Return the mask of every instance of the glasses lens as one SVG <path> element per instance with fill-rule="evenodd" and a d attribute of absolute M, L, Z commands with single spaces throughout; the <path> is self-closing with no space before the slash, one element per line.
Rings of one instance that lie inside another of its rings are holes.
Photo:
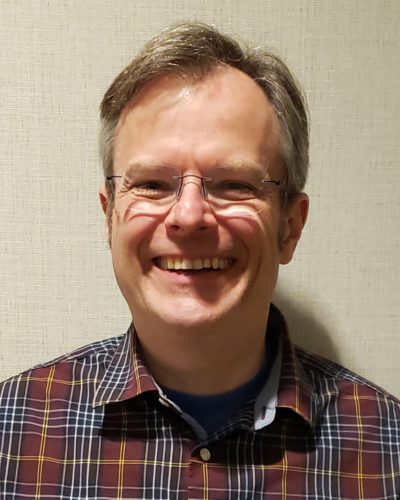
<path fill-rule="evenodd" d="M 162 213 L 168 210 L 176 200 L 176 194 L 179 184 L 174 178 L 170 169 L 164 167 L 154 166 L 137 166 L 131 168 L 120 178 L 119 195 L 129 199 L 129 210 L 136 212 L 154 214 Z"/>
<path fill-rule="evenodd" d="M 230 203 L 222 202 L 219 200 L 210 197 L 208 201 L 212 211 L 217 215 L 222 217 L 231 218 L 253 218 L 257 214 L 263 211 L 264 209 L 260 204 L 252 203 L 245 204 L 238 202 L 234 204 Z"/>
<path fill-rule="evenodd" d="M 223 168 L 216 171 L 213 176 L 205 177 L 189 174 L 181 176 L 173 175 L 169 168 L 163 167 L 155 168 L 138 168 L 129 170 L 120 180 L 119 193 L 122 195 L 129 194 L 130 198 L 129 210 L 143 214 L 155 215 L 167 213 L 180 199 L 186 186 L 193 184 L 197 184 L 202 195 L 212 211 L 217 215 L 225 217 L 253 217 L 265 209 L 273 193 L 279 190 L 279 182 L 266 180 L 262 178 L 261 174 L 252 172 L 248 173 L 239 170 L 229 171 Z"/>
<path fill-rule="evenodd" d="M 242 169 L 237 169 L 231 170 L 223 168 L 215 172 L 212 183 L 207 184 L 208 195 L 208 199 L 215 213 L 225 217 L 253 217 L 264 210 L 269 202 L 274 191 L 277 191 L 277 184 L 264 180 L 260 171 L 253 169 L 246 170 Z"/>
<path fill-rule="evenodd" d="M 162 215 L 167 213 L 171 208 L 176 200 L 175 196 L 172 200 L 163 200 L 161 203 L 160 201 L 156 203 L 152 200 L 133 200 L 129 207 L 130 211 L 145 215 Z"/>

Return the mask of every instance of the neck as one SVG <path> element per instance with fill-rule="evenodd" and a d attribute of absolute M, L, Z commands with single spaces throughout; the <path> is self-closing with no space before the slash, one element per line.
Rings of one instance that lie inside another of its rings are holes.
<path fill-rule="evenodd" d="M 158 384 L 173 390 L 195 395 L 209 395 L 226 393 L 248 382 L 262 367 L 265 357 L 265 337 L 268 314 L 257 323 L 254 318 L 249 318 L 245 321 L 229 321 L 224 325 L 213 325 L 190 327 L 173 327 L 161 323 L 153 324 L 147 320 L 141 321 L 135 315 L 135 326 L 141 345 L 147 366 Z"/>

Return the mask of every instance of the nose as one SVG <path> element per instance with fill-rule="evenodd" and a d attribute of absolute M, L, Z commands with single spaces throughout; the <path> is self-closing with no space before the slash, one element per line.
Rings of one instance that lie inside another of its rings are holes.
<path fill-rule="evenodd" d="M 199 231 L 209 231 L 215 228 L 217 224 L 215 217 L 207 201 L 204 190 L 203 181 L 196 176 L 189 175 L 182 178 L 182 183 L 178 192 L 177 200 L 167 215 L 165 222 L 168 231 L 172 232 L 179 235 L 187 235 Z"/>

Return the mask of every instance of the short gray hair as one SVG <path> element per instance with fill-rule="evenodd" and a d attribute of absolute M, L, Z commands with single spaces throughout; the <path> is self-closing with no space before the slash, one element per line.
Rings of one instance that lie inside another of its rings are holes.
<path fill-rule="evenodd" d="M 281 59 L 267 50 L 242 46 L 232 38 L 203 23 L 192 22 L 177 24 L 163 31 L 148 42 L 141 51 L 115 79 L 105 94 L 100 106 L 101 126 L 99 141 L 101 160 L 105 177 L 112 175 L 113 165 L 113 144 L 115 132 L 121 112 L 130 99 L 138 93 L 146 84 L 169 74 L 178 74 L 195 78 L 201 78 L 207 75 L 218 66 L 228 65 L 241 70 L 256 82 L 262 89 L 273 106 L 280 125 L 281 137 L 281 156 L 285 163 L 288 192 L 295 193 L 302 191 L 307 177 L 309 140 L 307 110 L 304 96 L 295 78 Z"/>

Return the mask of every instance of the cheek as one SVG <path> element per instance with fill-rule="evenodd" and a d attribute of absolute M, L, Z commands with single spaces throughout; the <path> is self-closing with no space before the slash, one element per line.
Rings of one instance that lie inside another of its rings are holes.
<path fill-rule="evenodd" d="M 278 249 L 278 245 L 280 229 L 279 217 L 271 210 L 260 214 L 253 218 L 245 219 L 232 219 L 226 222 L 226 227 L 231 234 L 234 234 L 241 239 L 251 252 L 255 251 L 258 248 Z"/>
<path fill-rule="evenodd" d="M 274 219 L 269 213 L 265 213 L 262 218 L 260 215 L 253 219 L 232 219 L 224 225 L 227 232 L 236 242 L 240 242 L 242 247 L 243 263 L 247 269 L 261 278 L 266 275 L 270 275 L 271 269 L 277 268 L 279 263 L 279 224 L 276 217 Z"/>
<path fill-rule="evenodd" d="M 268 210 L 260 214 L 262 228 L 261 230 L 265 241 L 267 246 L 271 249 L 275 249 L 278 253 L 279 249 L 282 227 L 282 216 L 281 211 L 276 203 L 272 203 Z"/>
<path fill-rule="evenodd" d="M 126 209 L 114 209 L 112 224 L 111 243 L 112 255 L 117 255 L 121 258 L 125 257 L 131 259 L 140 258 L 145 255 L 148 244 L 151 239 L 158 224 L 154 218 L 136 214 Z"/>

